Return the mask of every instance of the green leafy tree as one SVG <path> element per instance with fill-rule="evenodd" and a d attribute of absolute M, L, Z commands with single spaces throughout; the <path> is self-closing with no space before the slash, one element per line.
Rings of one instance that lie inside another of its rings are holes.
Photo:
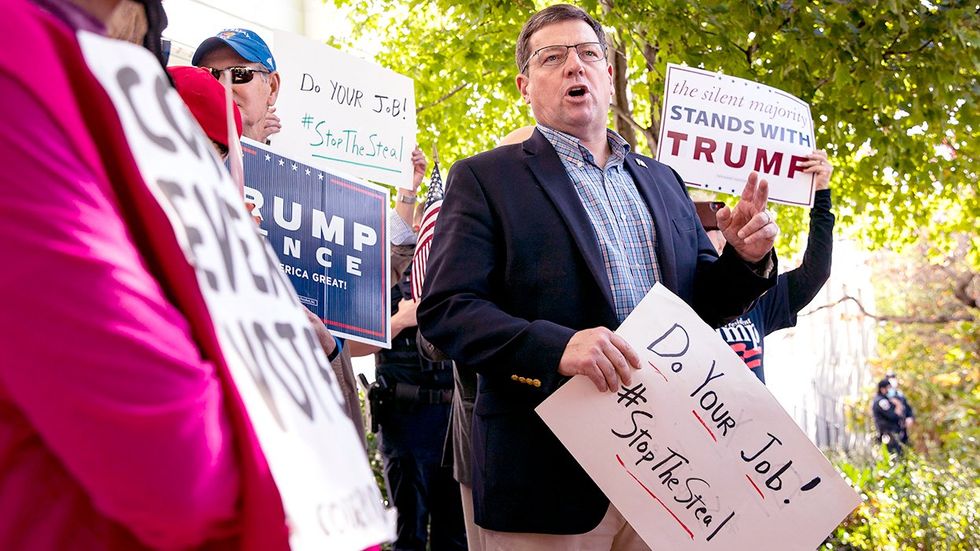
<path fill-rule="evenodd" d="M 917 411 L 920 451 L 951 458 L 948 466 L 920 462 L 895 475 L 882 466 L 850 469 L 851 480 L 872 499 L 836 533 L 828 549 L 926 549 L 930 541 L 961 542 L 947 549 L 975 548 L 977 509 L 975 449 L 977 436 L 978 278 L 980 271 L 980 187 L 977 183 L 980 10 L 976 2 L 908 0 L 839 2 L 833 1 L 586 0 L 577 4 L 597 17 L 608 31 L 615 92 L 609 123 L 643 154 L 656 153 L 666 64 L 681 63 L 765 83 L 796 95 L 811 105 L 818 146 L 828 150 L 837 170 L 832 181 L 840 230 L 861 239 L 868 247 L 890 250 L 915 259 L 915 265 L 889 269 L 875 315 L 881 322 L 878 372 L 897 371 Z M 372 53 L 376 61 L 415 80 L 420 143 L 427 152 L 437 143 L 444 164 L 491 148 L 511 130 L 534 122 L 515 87 L 514 43 L 525 19 L 548 3 L 525 0 L 474 3 L 454 1 L 329 0 L 349 12 L 355 31 L 335 47 Z M 776 207 L 783 235 L 779 241 L 781 255 L 798 249 L 808 220 L 804 208 Z"/>
<path fill-rule="evenodd" d="M 873 316 L 879 321 L 878 356 L 872 366 L 878 379 L 893 371 L 899 376 L 901 389 L 907 396 L 916 413 L 916 422 L 910 430 L 912 443 L 919 451 L 930 455 L 957 456 L 976 469 L 980 469 L 980 458 L 976 454 L 980 440 L 980 313 L 976 301 L 980 293 L 980 281 L 967 266 L 964 256 L 968 241 L 962 235 L 950 255 L 936 265 L 925 258 L 927 246 L 922 243 L 913 248 L 911 257 L 889 253 L 881 254 L 874 262 L 877 313 Z M 843 300 L 857 300 L 847 296 Z"/>
<path fill-rule="evenodd" d="M 978 93 L 980 20 L 976 3 L 894 0 L 887 2 L 735 2 L 660 0 L 589 0 L 578 4 L 598 17 L 609 31 L 617 92 L 610 123 L 643 153 L 656 152 L 666 63 L 682 63 L 758 81 L 786 90 L 811 104 L 818 143 L 830 152 L 838 168 L 834 182 L 841 222 L 872 246 L 901 247 L 926 236 L 937 255 L 949 250 L 952 233 L 973 233 L 969 257 L 974 268 L 980 266 L 980 239 L 974 233 L 980 210 L 977 181 Z M 524 0 L 475 3 L 442 0 L 406 2 L 376 0 L 361 2 L 333 1 L 350 12 L 356 30 L 348 43 L 335 45 L 377 51 L 376 60 L 415 79 L 421 142 L 425 148 L 436 141 L 444 159 L 453 160 L 490 148 L 509 131 L 533 122 L 528 108 L 521 103 L 515 85 L 514 42 L 525 19 L 546 4 Z M 785 248 L 795 247 L 805 224 L 805 209 L 780 208 Z"/>
<path fill-rule="evenodd" d="M 944 461 L 932 460 L 910 453 L 901 461 L 891 461 L 886 454 L 876 463 L 859 467 L 847 463 L 839 464 L 843 475 L 861 496 L 863 502 L 828 539 L 819 549 L 823 551 L 898 551 L 927 550 L 972 551 L 980 547 L 980 531 L 976 528 L 980 517 L 980 494 L 976 489 L 979 482 L 977 469 L 952 458 Z"/>

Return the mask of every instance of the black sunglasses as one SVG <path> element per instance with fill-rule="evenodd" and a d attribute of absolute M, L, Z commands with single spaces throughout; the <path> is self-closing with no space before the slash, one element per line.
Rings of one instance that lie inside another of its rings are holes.
<path fill-rule="evenodd" d="M 221 74 L 225 71 L 230 71 L 232 84 L 244 84 L 252 81 L 254 77 L 254 73 L 270 74 L 269 71 L 240 66 L 236 66 L 223 69 L 219 69 L 208 67 L 203 68 L 208 69 L 215 78 L 220 80 Z"/>

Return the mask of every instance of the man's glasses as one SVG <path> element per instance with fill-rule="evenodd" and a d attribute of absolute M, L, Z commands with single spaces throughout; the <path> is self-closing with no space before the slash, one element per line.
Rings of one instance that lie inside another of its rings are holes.
<path fill-rule="evenodd" d="M 219 69 L 207 67 L 203 67 L 210 71 L 214 78 L 220 80 L 221 74 L 226 71 L 230 71 L 232 84 L 245 84 L 252 81 L 255 73 L 269 74 L 269 71 L 240 66 L 236 66 L 223 69 Z"/>
<path fill-rule="evenodd" d="M 525 64 L 521 72 L 524 73 L 530 65 L 532 60 L 537 59 L 537 65 L 543 67 L 562 65 L 566 60 L 569 54 L 569 50 L 573 48 L 576 50 L 578 56 L 582 61 L 589 62 L 597 62 L 605 59 L 605 50 L 599 42 L 586 42 L 573 45 L 556 45 L 546 46 L 533 52 Z"/>

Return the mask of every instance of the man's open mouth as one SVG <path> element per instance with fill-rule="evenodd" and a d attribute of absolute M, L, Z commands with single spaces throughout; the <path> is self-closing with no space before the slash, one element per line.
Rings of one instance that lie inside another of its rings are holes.
<path fill-rule="evenodd" d="M 587 88 L 584 86 L 576 86 L 571 88 L 567 92 L 569 96 L 575 97 L 579 97 L 584 96 L 587 92 Z"/>

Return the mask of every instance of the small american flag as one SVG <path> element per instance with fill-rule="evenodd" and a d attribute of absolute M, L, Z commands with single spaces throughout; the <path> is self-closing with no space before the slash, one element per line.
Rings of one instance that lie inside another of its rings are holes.
<path fill-rule="evenodd" d="M 438 159 L 436 157 L 426 199 L 425 206 L 419 230 L 419 235 L 414 253 L 411 277 L 412 297 L 417 300 L 421 295 L 428 259 L 432 244 L 437 218 L 442 206 L 444 196 L 441 176 L 439 170 Z"/>

